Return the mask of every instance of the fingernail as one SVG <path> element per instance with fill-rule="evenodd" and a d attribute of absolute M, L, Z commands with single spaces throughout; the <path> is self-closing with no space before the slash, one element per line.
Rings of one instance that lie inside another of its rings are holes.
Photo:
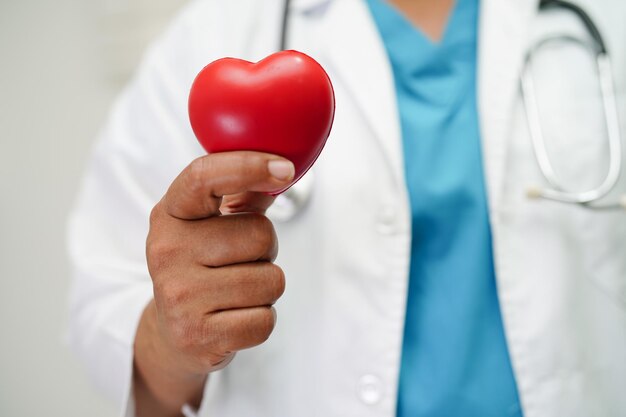
<path fill-rule="evenodd" d="M 295 173 L 295 169 L 294 165 L 290 161 L 284 160 L 271 160 L 268 164 L 268 169 L 271 175 L 275 178 L 281 181 L 287 181 L 293 179 Z"/>

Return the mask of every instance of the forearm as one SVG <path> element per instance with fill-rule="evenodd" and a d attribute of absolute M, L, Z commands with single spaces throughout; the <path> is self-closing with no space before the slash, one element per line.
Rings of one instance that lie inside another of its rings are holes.
<path fill-rule="evenodd" d="M 185 403 L 197 407 L 201 402 L 206 376 L 188 373 L 176 368 L 176 364 L 164 352 L 164 348 L 157 343 L 158 339 L 156 319 L 156 312 L 154 301 L 151 301 L 143 312 L 136 335 L 134 347 L 133 390 L 135 401 L 136 413 L 138 417 L 176 417 L 181 416 L 181 408 Z"/>

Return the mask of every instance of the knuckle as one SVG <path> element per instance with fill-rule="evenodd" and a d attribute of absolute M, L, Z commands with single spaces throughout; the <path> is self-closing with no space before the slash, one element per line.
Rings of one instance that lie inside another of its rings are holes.
<path fill-rule="evenodd" d="M 252 215 L 254 224 L 253 231 L 254 229 L 253 237 L 256 242 L 264 249 L 269 249 L 273 248 L 276 244 L 276 236 L 273 224 L 267 217 L 261 214 L 256 213 Z"/>
<path fill-rule="evenodd" d="M 185 187 L 193 193 L 202 192 L 205 187 L 206 183 L 206 173 L 210 171 L 211 157 L 209 156 L 205 156 L 194 159 L 190 164 L 188 168 L 188 174 L 185 178 Z"/>
<path fill-rule="evenodd" d="M 162 208 L 161 206 L 161 202 L 158 202 L 152 209 L 149 216 L 149 222 L 151 230 L 155 225 L 157 225 L 161 217 Z"/>
<path fill-rule="evenodd" d="M 267 158 L 264 156 L 255 152 L 246 154 L 246 158 L 244 166 L 247 171 L 246 173 L 249 175 L 259 175 L 259 173 L 263 173 L 265 175 L 267 171 Z"/>
<path fill-rule="evenodd" d="M 190 302 L 191 292 L 187 286 L 179 284 L 176 280 L 166 280 L 168 281 L 158 282 L 154 285 L 155 300 L 159 305 L 162 308 L 169 312 L 169 316 L 175 316 L 180 307 Z M 186 318 L 175 318 L 177 322 L 183 321 L 183 325 Z"/>
<path fill-rule="evenodd" d="M 178 257 L 180 250 L 175 240 L 170 238 L 165 239 L 157 237 L 154 233 L 150 233 L 146 243 L 146 254 L 149 270 L 153 273 L 157 273 L 172 264 L 174 260 Z"/>
<path fill-rule="evenodd" d="M 184 176 L 183 186 L 187 194 L 193 196 L 201 196 L 202 202 L 205 212 L 214 212 L 219 209 L 222 198 L 215 196 L 212 190 L 215 181 L 214 177 L 220 174 L 216 170 L 217 165 L 214 161 L 215 155 L 207 155 L 196 159 L 189 164 L 187 175 Z"/>
<path fill-rule="evenodd" d="M 274 328 L 275 324 L 275 317 L 273 312 L 271 308 L 264 308 L 259 314 L 257 318 L 257 326 L 259 337 L 259 343 L 262 343 L 268 340 Z"/>
<path fill-rule="evenodd" d="M 286 285 L 286 281 L 284 271 L 278 266 L 274 264 L 270 264 L 270 276 L 269 280 L 272 293 L 272 297 L 275 301 L 282 296 L 285 290 Z"/>

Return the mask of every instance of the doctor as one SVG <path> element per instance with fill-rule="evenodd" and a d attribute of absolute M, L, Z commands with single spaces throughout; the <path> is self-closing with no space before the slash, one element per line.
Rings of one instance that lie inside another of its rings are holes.
<path fill-rule="evenodd" d="M 276 50 L 281 31 L 282 1 L 194 1 L 150 50 L 133 83 L 120 98 L 97 145 L 70 226 L 70 250 L 75 269 L 71 322 L 73 346 L 85 361 L 96 383 L 130 416 L 358 416 L 626 416 L 626 211 L 612 208 L 626 191 L 623 177 L 603 199 L 583 205 L 527 197 L 550 187 L 536 158 L 519 81 L 527 52 L 539 41 L 557 34 L 589 41 L 589 33 L 574 13 L 561 9 L 540 12 L 537 0 L 367 0 L 294 0 L 289 11 L 287 47 L 308 53 L 323 65 L 333 81 L 338 105 L 333 132 L 316 166 L 291 193 L 300 199 L 295 211 L 285 196 L 274 202 L 262 192 L 279 189 L 294 176 L 292 163 L 274 155 L 238 152 L 205 156 L 192 135 L 186 113 L 187 92 L 195 75 L 207 62 L 225 55 L 257 60 Z M 573 190 L 587 190 L 602 182 L 611 160 L 593 59 L 575 42 L 562 42 L 537 51 L 532 66 L 545 144 L 561 181 Z M 577 0 L 599 28 L 613 58 L 619 128 L 624 131 L 626 76 L 626 4 L 618 0 Z"/>

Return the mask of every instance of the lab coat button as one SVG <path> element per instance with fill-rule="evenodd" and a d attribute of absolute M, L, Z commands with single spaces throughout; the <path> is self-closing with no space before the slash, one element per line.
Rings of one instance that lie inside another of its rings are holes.
<path fill-rule="evenodd" d="M 358 395 L 360 399 L 364 404 L 371 405 L 377 404 L 382 399 L 383 393 L 383 387 L 382 382 L 378 376 L 368 374 L 363 376 L 359 379 L 358 386 Z"/>
<path fill-rule="evenodd" d="M 392 206 L 385 206 L 380 209 L 377 218 L 377 229 L 379 233 L 389 235 L 387 234 L 391 234 L 395 231 L 395 227 L 397 220 L 397 213 L 396 209 Z"/>

